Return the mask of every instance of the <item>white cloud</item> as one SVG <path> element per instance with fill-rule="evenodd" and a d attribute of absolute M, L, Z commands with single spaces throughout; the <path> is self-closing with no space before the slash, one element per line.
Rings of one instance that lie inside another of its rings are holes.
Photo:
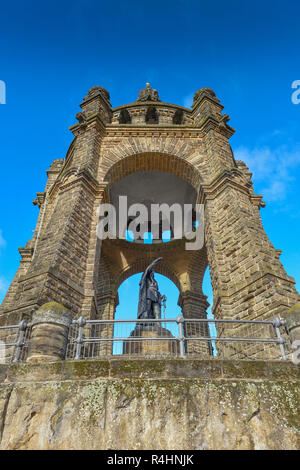
<path fill-rule="evenodd" d="M 4 247 L 6 246 L 6 242 L 2 235 L 2 230 L 0 230 L 0 247 Z"/>
<path fill-rule="evenodd" d="M 285 199 L 289 190 L 289 184 L 295 180 L 294 172 L 298 166 L 300 170 L 300 150 L 296 149 L 292 150 L 288 150 L 285 146 L 281 146 L 272 150 L 268 147 L 249 149 L 245 147 L 240 147 L 234 151 L 236 160 L 243 160 L 247 165 L 253 174 L 253 178 L 255 185 L 259 186 L 259 190 L 263 193 L 265 201 L 277 201 Z"/>
<path fill-rule="evenodd" d="M 193 102 L 193 94 L 190 94 L 186 96 L 183 101 L 183 106 L 188 108 L 192 106 Z"/>
<path fill-rule="evenodd" d="M 8 289 L 9 285 L 8 281 L 2 277 L 0 277 L 0 293 L 2 294 L 6 293 L 7 289 Z"/>

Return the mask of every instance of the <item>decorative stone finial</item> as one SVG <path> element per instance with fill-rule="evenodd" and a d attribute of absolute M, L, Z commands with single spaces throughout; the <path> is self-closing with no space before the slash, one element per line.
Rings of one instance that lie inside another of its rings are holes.
<path fill-rule="evenodd" d="M 210 88 L 201 88 L 197 90 L 194 95 L 194 103 L 198 100 L 199 96 L 205 93 L 209 94 L 211 97 L 216 98 L 216 95 L 214 91 Z"/>
<path fill-rule="evenodd" d="M 158 102 L 162 101 L 159 98 L 158 93 L 156 89 L 152 89 L 149 83 L 146 83 L 146 88 L 140 90 L 137 101 L 143 101 L 141 102 L 148 101 L 153 101 Z"/>
<path fill-rule="evenodd" d="M 95 86 L 91 88 L 90 88 L 87 95 L 84 99 L 85 102 L 87 100 L 98 94 L 102 95 L 108 102 L 110 100 L 110 96 L 108 91 L 103 87 L 99 86 Z"/>
<path fill-rule="evenodd" d="M 58 159 L 56 159 L 51 163 L 50 168 L 52 170 L 57 169 L 62 167 L 64 163 L 64 159 L 56 158 Z"/>

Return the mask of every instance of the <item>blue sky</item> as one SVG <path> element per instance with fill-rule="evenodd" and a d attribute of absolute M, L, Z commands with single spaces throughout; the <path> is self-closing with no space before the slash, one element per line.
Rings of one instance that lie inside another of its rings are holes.
<path fill-rule="evenodd" d="M 75 115 L 79 110 L 78 105 L 89 88 L 97 84 L 109 89 L 113 106 L 134 101 L 138 92 L 148 80 L 158 90 L 163 101 L 189 106 L 194 92 L 201 87 L 207 86 L 213 88 L 225 107 L 225 112 L 231 116 L 230 124 L 237 130 L 231 141 L 236 157 L 245 160 L 254 174 L 254 186 L 257 193 L 262 193 L 267 204 L 261 213 L 265 229 L 275 247 L 284 250 L 281 259 L 289 275 L 300 281 L 300 257 L 298 248 L 300 231 L 299 185 L 300 171 L 300 144 L 299 129 L 300 105 L 291 103 L 292 81 L 300 80 L 299 41 L 299 22 L 300 4 L 293 1 L 216 1 L 212 4 L 202 0 L 143 1 L 87 1 L 13 2 L 1 6 L 1 21 L 0 36 L 1 46 L 0 79 L 6 83 L 7 90 L 6 105 L 0 104 L 0 152 L 1 158 L 0 189 L 0 301 L 12 279 L 19 263 L 18 247 L 24 246 L 35 228 L 38 210 L 32 203 L 35 193 L 43 190 L 46 179 L 46 170 L 54 159 L 64 157 L 72 138 L 68 127 L 76 122 Z M 133 301 L 129 304 L 128 288 L 133 293 L 137 288 L 137 282 L 132 278 L 120 293 L 122 308 L 136 312 L 136 306 Z M 206 275 L 205 290 L 211 299 L 211 289 Z M 171 288 L 169 298 L 176 298 Z"/>

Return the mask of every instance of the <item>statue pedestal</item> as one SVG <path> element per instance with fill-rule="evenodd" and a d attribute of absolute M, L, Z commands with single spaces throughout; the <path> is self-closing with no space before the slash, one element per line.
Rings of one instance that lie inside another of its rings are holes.
<path fill-rule="evenodd" d="M 129 355 L 152 356 L 168 355 L 173 356 L 179 355 L 179 344 L 169 330 L 162 328 L 160 324 L 153 323 L 145 325 L 141 324 L 137 325 L 130 335 L 130 341 L 124 341 L 123 346 L 123 354 Z M 150 339 L 152 338 L 158 338 L 156 339 Z"/>

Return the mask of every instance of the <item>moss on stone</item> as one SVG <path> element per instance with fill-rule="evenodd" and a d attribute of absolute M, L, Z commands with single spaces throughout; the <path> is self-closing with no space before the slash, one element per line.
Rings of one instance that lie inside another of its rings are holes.
<path fill-rule="evenodd" d="M 287 311 L 286 315 L 296 314 L 300 316 L 300 302 L 298 303 L 297 303 L 291 308 Z"/>
<path fill-rule="evenodd" d="M 54 312 L 54 313 L 61 314 L 66 313 L 68 312 L 66 308 L 61 304 L 57 302 L 48 302 L 39 307 L 38 312 L 42 312 L 50 310 Z"/>

